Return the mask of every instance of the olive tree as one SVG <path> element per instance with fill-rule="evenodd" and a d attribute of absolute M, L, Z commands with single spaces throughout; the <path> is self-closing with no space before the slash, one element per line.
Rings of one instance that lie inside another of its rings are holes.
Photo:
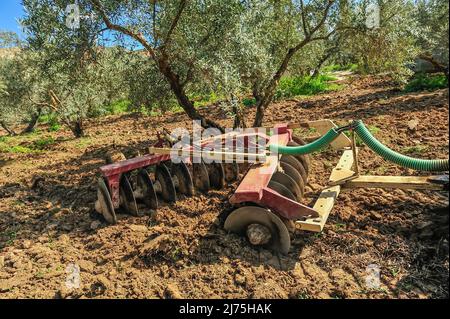
<path fill-rule="evenodd" d="M 418 0 L 416 7 L 415 16 L 419 25 L 419 31 L 416 35 L 417 44 L 420 50 L 419 57 L 431 63 L 435 68 L 438 71 L 444 72 L 448 78 L 449 43 L 449 2 L 446 0 Z"/>

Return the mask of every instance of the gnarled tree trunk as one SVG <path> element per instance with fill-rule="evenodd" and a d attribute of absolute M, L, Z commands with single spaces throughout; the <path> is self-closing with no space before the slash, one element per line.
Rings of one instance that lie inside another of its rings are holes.
<path fill-rule="evenodd" d="M 10 136 L 14 136 L 16 135 L 15 131 L 8 126 L 5 121 L 0 121 L 0 125 Z"/>
<path fill-rule="evenodd" d="M 33 132 L 35 128 L 42 110 L 40 107 L 34 114 L 32 114 L 30 121 L 29 120 L 27 127 L 21 132 L 24 133 L 29 133 Z"/>

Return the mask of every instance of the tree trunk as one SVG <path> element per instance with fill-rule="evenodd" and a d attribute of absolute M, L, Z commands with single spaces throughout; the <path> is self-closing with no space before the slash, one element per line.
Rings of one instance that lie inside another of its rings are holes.
<path fill-rule="evenodd" d="M 0 121 L 0 126 L 11 136 L 15 136 L 16 134 L 13 129 L 9 128 L 7 124 L 3 121 Z"/>
<path fill-rule="evenodd" d="M 179 104 L 190 118 L 194 120 L 198 120 L 201 122 L 201 126 L 205 128 L 211 127 L 218 128 L 222 133 L 225 130 L 218 124 L 213 121 L 206 118 L 200 114 L 188 97 L 180 80 L 179 75 L 175 74 L 169 65 L 167 56 L 163 54 L 158 60 L 158 66 L 160 71 L 165 77 L 169 83 L 172 91 L 176 97 Z"/>
<path fill-rule="evenodd" d="M 262 94 L 258 94 L 254 97 L 257 101 L 256 105 L 257 109 L 254 122 L 252 127 L 261 127 L 263 122 L 264 114 L 266 108 L 271 102 L 275 94 L 276 89 L 279 81 L 286 70 L 290 61 L 294 54 L 309 42 L 309 40 L 304 40 L 301 44 L 294 48 L 289 49 L 287 53 L 277 71 L 266 86 Z"/>
<path fill-rule="evenodd" d="M 73 125 L 69 127 L 76 138 L 80 138 L 84 136 L 84 131 L 82 121 L 81 119 L 80 119 L 73 123 Z"/>
<path fill-rule="evenodd" d="M 239 128 L 246 128 L 246 123 L 244 113 L 237 105 L 233 105 L 232 110 L 232 111 L 234 115 L 234 120 L 233 127 L 234 129 Z"/>
<path fill-rule="evenodd" d="M 314 73 L 312 75 L 313 78 L 316 77 L 320 74 L 320 71 L 324 63 L 331 57 L 332 53 L 330 50 L 329 52 L 322 56 L 322 57 L 318 62 L 314 70 Z"/>
<path fill-rule="evenodd" d="M 21 132 L 23 133 L 29 133 L 33 132 L 38 121 L 39 117 L 41 114 L 41 109 L 38 109 L 37 112 L 36 112 L 32 115 L 27 127 Z"/>
<path fill-rule="evenodd" d="M 433 66 L 437 72 L 443 72 L 445 75 L 448 82 L 449 76 L 449 66 L 443 64 L 438 61 L 431 55 L 424 54 L 420 54 L 419 57 L 419 58 L 428 62 L 433 65 Z"/>

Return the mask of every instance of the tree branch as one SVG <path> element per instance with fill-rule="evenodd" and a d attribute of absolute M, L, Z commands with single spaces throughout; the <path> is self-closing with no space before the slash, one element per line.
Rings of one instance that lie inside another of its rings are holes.
<path fill-rule="evenodd" d="M 185 9 L 187 2 L 187 0 L 182 0 L 180 3 L 180 5 L 177 13 L 174 19 L 173 20 L 168 32 L 165 38 L 163 45 L 163 47 L 165 47 L 169 44 L 170 44 L 172 34 L 174 31 L 178 23 L 184 9 Z"/>
<path fill-rule="evenodd" d="M 329 0 L 326 7 L 324 11 L 324 15 L 323 15 L 321 20 L 319 22 L 310 32 L 310 34 L 314 34 L 318 29 L 322 27 L 328 17 L 328 15 L 332 5 L 334 4 L 335 0 Z"/>
<path fill-rule="evenodd" d="M 303 30 L 305 34 L 305 37 L 308 37 L 309 35 L 309 27 L 307 23 L 306 17 L 306 13 L 303 0 L 300 0 L 301 16 L 302 20 L 302 24 Z"/>
<path fill-rule="evenodd" d="M 101 6 L 98 0 L 90 0 L 95 10 L 99 13 L 107 27 L 109 29 L 120 32 L 127 35 L 131 37 L 143 45 L 144 47 L 150 54 L 154 58 L 156 58 L 155 52 L 152 46 L 148 42 L 145 38 L 142 33 L 138 33 L 128 29 L 122 26 L 112 23 Z"/>

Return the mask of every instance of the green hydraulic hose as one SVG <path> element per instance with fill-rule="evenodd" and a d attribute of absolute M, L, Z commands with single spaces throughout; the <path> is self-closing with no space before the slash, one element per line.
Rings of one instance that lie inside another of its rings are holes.
<path fill-rule="evenodd" d="M 360 119 L 353 127 L 357 134 L 366 145 L 376 153 L 386 160 L 390 161 L 401 166 L 422 171 L 449 171 L 449 159 L 428 160 L 412 158 L 398 153 L 392 150 L 378 141 L 365 126 Z M 299 155 L 308 154 L 319 150 L 327 146 L 337 138 L 341 133 L 341 129 L 339 130 L 332 128 L 324 135 L 318 139 L 308 144 L 300 146 L 269 145 L 269 150 L 276 153 L 290 155 Z"/>
<path fill-rule="evenodd" d="M 379 142 L 370 132 L 365 126 L 361 120 L 356 123 L 355 131 L 364 143 L 371 149 L 386 160 L 390 161 L 401 166 L 409 168 L 416 170 L 425 171 L 449 171 L 449 163 L 448 159 L 444 160 L 432 160 L 418 159 L 403 155 L 396 152 Z"/>
<path fill-rule="evenodd" d="M 272 144 L 274 145 L 269 145 L 269 150 L 272 152 L 289 155 L 299 155 L 308 154 L 319 150 L 327 146 L 337 138 L 341 133 L 332 128 L 324 135 L 311 143 L 305 145 L 299 146 L 286 146 L 278 145 Z"/>

